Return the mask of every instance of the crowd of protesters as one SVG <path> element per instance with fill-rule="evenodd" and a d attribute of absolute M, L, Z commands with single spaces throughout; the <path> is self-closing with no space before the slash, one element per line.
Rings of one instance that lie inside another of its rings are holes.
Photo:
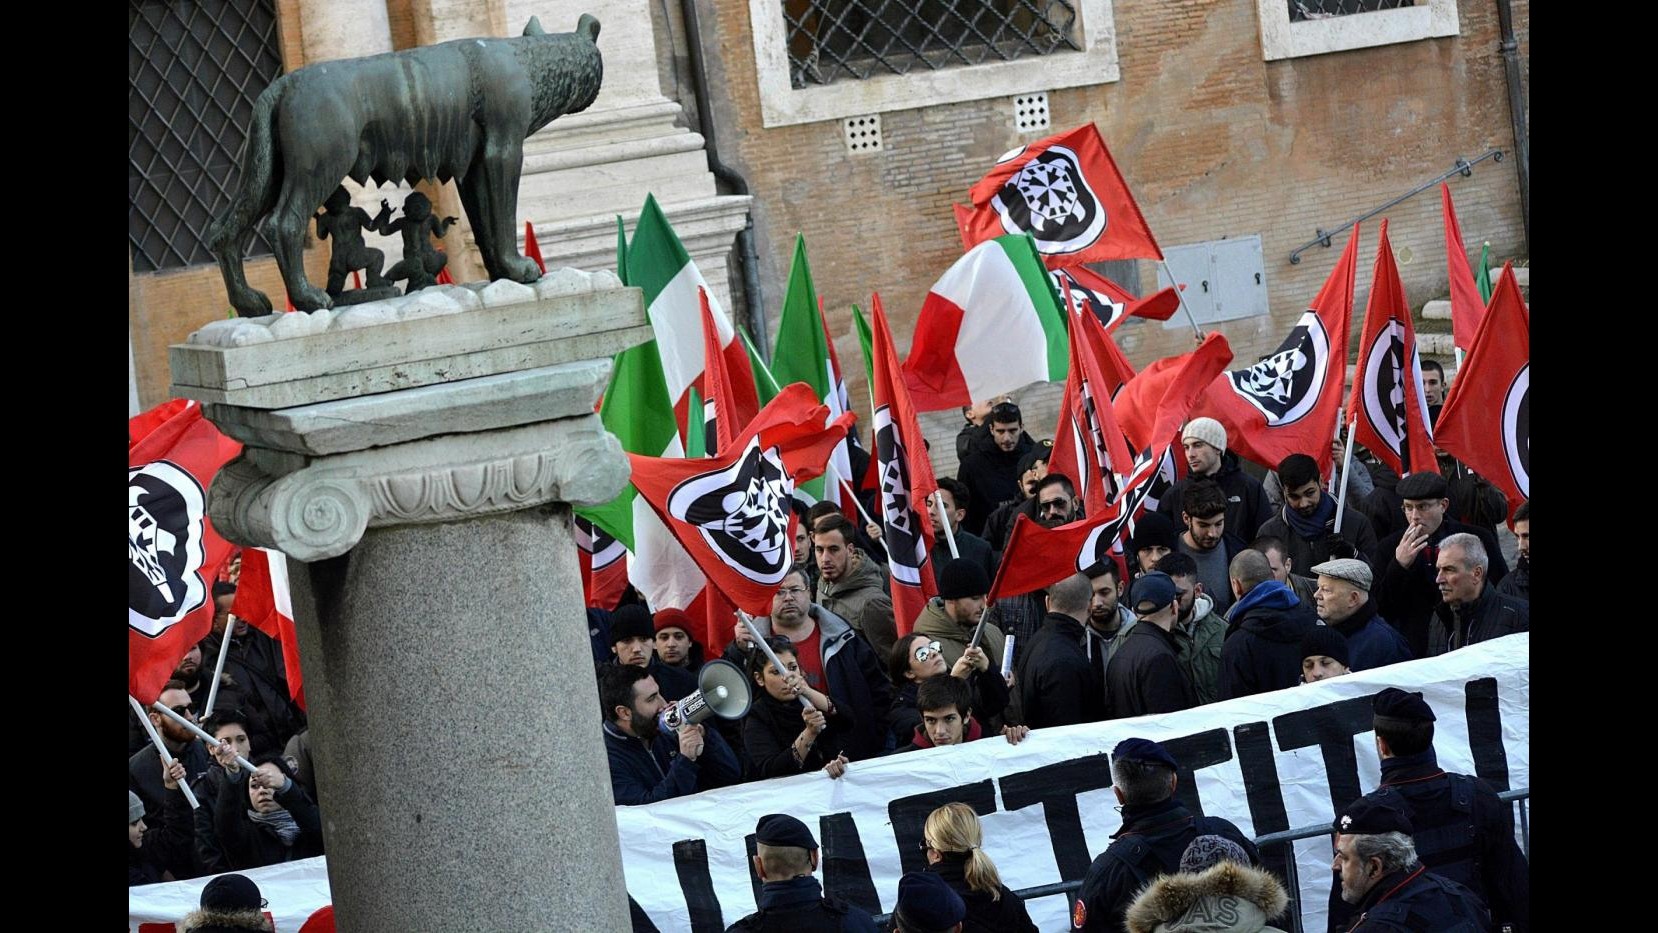
<path fill-rule="evenodd" d="M 588 609 L 602 730 L 617 805 L 642 804 L 749 781 L 820 771 L 831 780 L 876 757 L 992 739 L 1017 744 L 1033 729 L 1176 711 L 1451 651 L 1529 628 L 1529 501 L 1509 516 L 1500 492 L 1453 460 L 1401 478 L 1359 450 L 1344 478 L 1342 515 L 1312 456 L 1297 453 L 1266 469 L 1239 459 L 1218 421 L 1197 417 L 1182 430 L 1187 473 L 1135 525 L 1120 562 L 1104 562 L 1039 591 L 987 599 L 1018 514 L 1050 528 L 1085 518 L 1073 478 L 1047 470 L 1053 445 L 1026 434 L 1019 408 L 1006 399 L 964 410 L 958 477 L 939 480 L 934 569 L 937 594 L 916 619 L 896 619 L 878 528 L 823 502 L 802 512 L 793 567 L 778 585 L 768 617 L 732 621 L 732 637 L 723 654 L 751 683 L 752 705 L 740 719 L 664 728 L 663 710 L 694 692 L 711 651 L 697 639 L 701 627 L 680 609 L 650 610 L 630 588 L 616 610 Z M 219 742 L 212 746 L 157 711 L 148 716 L 176 761 L 166 768 L 136 717 L 129 724 L 129 884 L 140 884 L 255 868 L 323 853 L 318 788 L 309 766 L 305 714 L 289 699 L 280 645 L 230 614 L 234 583 L 218 583 L 213 632 L 180 662 L 160 701 L 191 721 L 215 698 L 202 727 Z M 1383 787 L 1338 815 L 1332 929 L 1473 929 L 1529 926 L 1525 860 L 1514 847 L 1511 817 L 1483 782 L 1436 768 L 1427 705 L 1398 691 L 1375 707 Z M 1261 869 L 1253 843 L 1226 820 L 1190 815 L 1174 798 L 1176 763 L 1155 743 L 1135 739 L 1118 746 L 1111 763 L 1125 828 L 1089 872 L 1072 919 L 1077 930 L 1260 930 L 1287 910 L 1281 882 Z M 1000 883 L 972 809 L 951 804 L 926 820 L 927 879 L 904 876 L 893 929 L 1034 930 L 1017 896 Z M 867 914 L 821 894 L 816 843 L 797 818 L 773 814 L 757 827 L 760 910 L 733 929 L 857 929 L 875 929 Z M 1216 897 L 1246 907 L 1234 925 L 1195 926 L 1181 919 Z M 1519 546 L 1511 569 L 1496 536 L 1509 521 Z M 215 690 L 213 671 L 224 638 L 231 644 Z M 187 784 L 201 801 L 193 812 L 182 796 Z M 1008 635 L 1017 647 L 1004 675 Z"/>

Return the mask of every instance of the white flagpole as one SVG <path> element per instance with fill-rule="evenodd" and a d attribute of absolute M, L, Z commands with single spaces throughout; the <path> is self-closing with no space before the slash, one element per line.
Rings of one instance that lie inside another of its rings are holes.
<path fill-rule="evenodd" d="M 744 624 L 748 629 L 756 645 L 765 655 L 773 666 L 781 673 L 785 673 L 786 669 L 781 663 L 747 613 L 739 611 L 739 616 Z M 807 709 L 813 708 L 810 700 L 802 695 L 797 695 L 796 699 Z"/>
<path fill-rule="evenodd" d="M 1338 496 L 1338 505 L 1335 518 L 1334 531 L 1339 535 L 1345 504 L 1346 492 L 1349 485 L 1347 481 L 1348 471 L 1351 467 L 1356 421 L 1356 413 L 1350 421 L 1341 474 L 1342 479 Z"/>
<path fill-rule="evenodd" d="M 159 753 L 164 771 L 174 760 L 154 726 L 150 721 L 142 705 L 129 694 L 129 703 Z M 179 786 L 192 809 L 199 809 L 199 802 L 190 788 L 187 781 L 181 781 Z"/>
<path fill-rule="evenodd" d="M 197 725 L 158 701 L 152 704 L 152 708 L 189 730 L 208 743 L 210 747 L 217 747 L 219 743 L 213 736 Z M 246 759 L 239 755 L 235 757 L 239 765 L 245 770 L 251 773 L 258 769 Z"/>
<path fill-rule="evenodd" d="M 1165 259 L 1159 261 L 1169 278 L 1179 301 L 1180 306 L 1187 316 L 1196 336 L 1201 339 L 1204 335 L 1183 296 L 1183 290 Z"/>
<path fill-rule="evenodd" d="M 208 697 L 202 715 L 203 719 L 211 715 L 214 708 L 216 697 L 227 658 L 235 621 L 227 612 L 226 625 L 221 637 L 221 646 L 212 678 Z"/>
<path fill-rule="evenodd" d="M 953 559 L 960 557 L 954 533 L 943 508 L 941 499 L 935 493 L 932 498 L 935 511 L 946 533 L 948 545 Z"/>

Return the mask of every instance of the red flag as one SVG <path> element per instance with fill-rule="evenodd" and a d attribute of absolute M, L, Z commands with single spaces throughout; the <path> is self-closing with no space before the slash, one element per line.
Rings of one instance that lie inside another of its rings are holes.
<path fill-rule="evenodd" d="M 447 264 L 439 272 L 435 278 L 436 284 L 455 284 Z"/>
<path fill-rule="evenodd" d="M 1048 472 L 1057 472 L 1073 479 L 1083 500 L 1086 514 L 1100 514 L 1117 497 L 1116 474 L 1130 472 L 1132 460 L 1112 410 L 1109 388 L 1098 361 L 1095 346 L 1097 340 L 1110 341 L 1101 332 L 1095 340 L 1092 330 L 1099 328 L 1099 321 L 1085 310 L 1074 310 L 1070 320 L 1070 360 L 1066 386 Z M 1066 305 L 1077 308 L 1067 283 Z"/>
<path fill-rule="evenodd" d="M 862 478 L 851 476 L 852 448 L 862 448 L 855 427 L 848 432 L 845 442 L 839 445 L 831 458 L 831 464 L 834 468 L 833 483 L 826 483 L 825 498 L 838 503 L 843 514 L 850 516 L 858 515 L 859 505 L 846 486 L 862 489 Z M 829 331 L 823 308 L 823 297 L 818 296 L 819 318 L 825 338 L 829 361 L 829 397 L 825 399 L 833 416 L 850 410 L 850 398 L 842 372 L 834 340 Z"/>
<path fill-rule="evenodd" d="M 1097 261 L 1144 258 L 1160 260 L 1164 257 L 1096 127 L 1090 123 L 1006 153 L 969 192 L 974 209 L 966 218 L 956 212 L 966 247 L 1006 234 L 1032 233 L 1049 269 Z"/>
<path fill-rule="evenodd" d="M 704 338 L 704 371 L 702 375 L 705 402 L 712 405 L 715 415 L 715 446 L 710 449 L 710 455 L 728 451 L 737 435 L 753 418 L 755 412 L 739 412 L 731 375 L 726 366 L 727 358 L 721 345 L 705 288 L 699 287 L 702 326 Z M 749 385 L 753 384 L 752 373 L 745 374 Z"/>
<path fill-rule="evenodd" d="M 792 564 L 795 517 L 789 505 L 796 484 L 822 474 L 825 462 L 853 419 L 847 414 L 825 426 L 827 411 L 804 382 L 785 386 L 728 449 L 708 459 L 659 458 L 630 454 L 633 483 L 711 582 L 738 607 L 753 615 L 769 615 L 773 593 Z"/>
<path fill-rule="evenodd" d="M 289 588 L 287 560 L 283 553 L 263 548 L 247 548 L 242 551 L 243 557 L 237 591 L 231 612 L 280 642 L 282 648 L 286 679 L 291 697 L 302 710 L 306 709 L 300 657 Z"/>
<path fill-rule="evenodd" d="M 929 548 L 934 540 L 931 515 L 925 504 L 937 485 L 878 293 L 872 297 L 874 358 L 872 394 L 874 408 L 873 439 L 879 472 L 879 517 L 883 530 L 882 543 L 888 551 L 891 591 L 898 636 L 908 635 L 914 621 L 937 592 Z"/>
<path fill-rule="evenodd" d="M 1353 389 L 1346 411 L 1346 420 L 1356 424 L 1356 442 L 1365 446 L 1400 477 L 1419 470 L 1438 470 L 1422 382 L 1419 351 L 1405 295 L 1388 236 L 1388 222 L 1383 220 L 1369 295 Z"/>
<path fill-rule="evenodd" d="M 1436 423 L 1436 443 L 1442 448 L 1502 489 L 1509 501 L 1510 512 L 1529 497 L 1529 315 L 1510 264 L 1505 264 L 1488 308 Z"/>
<path fill-rule="evenodd" d="M 525 255 L 535 261 L 542 274 L 546 275 L 546 267 L 534 232 L 533 225 L 530 221 L 525 221 Z"/>
<path fill-rule="evenodd" d="M 578 551 L 578 559 L 582 574 L 585 602 L 586 607 L 615 611 L 627 587 L 626 550 L 621 543 L 583 517 L 575 516 L 574 530 Z"/>
<path fill-rule="evenodd" d="M 363 287 L 360 272 L 357 270 L 352 270 L 353 288 L 359 290 Z"/>
<path fill-rule="evenodd" d="M 1179 298 L 1174 288 L 1168 287 L 1146 298 L 1135 298 L 1114 281 L 1083 266 L 1049 271 L 1057 291 L 1063 295 L 1069 287 L 1074 313 L 1087 310 L 1103 324 L 1108 334 L 1128 317 L 1135 316 L 1161 321 L 1169 319 L 1179 309 Z"/>
<path fill-rule="evenodd" d="M 1017 518 L 990 594 L 991 598 L 1027 593 L 1084 570 L 1102 560 L 1112 559 L 1112 548 L 1130 522 L 1142 512 L 1166 454 L 1191 409 L 1232 358 L 1230 348 L 1221 334 L 1212 331 L 1200 348 L 1179 358 L 1179 367 L 1165 383 L 1165 393 L 1157 401 L 1152 435 L 1162 440 L 1141 452 L 1124 481 L 1119 500 L 1105 511 L 1051 530 L 1022 515 Z"/>
<path fill-rule="evenodd" d="M 1441 182 L 1442 210 L 1445 230 L 1449 284 L 1451 295 L 1454 346 L 1466 351 L 1470 348 L 1486 308 L 1470 265 L 1448 186 Z"/>
<path fill-rule="evenodd" d="M 129 420 L 129 694 L 146 704 L 155 701 L 180 659 L 210 631 L 214 610 L 210 586 L 235 549 L 212 529 L 206 514 L 206 491 L 220 467 L 242 449 L 203 417 L 199 402 L 173 400 Z"/>

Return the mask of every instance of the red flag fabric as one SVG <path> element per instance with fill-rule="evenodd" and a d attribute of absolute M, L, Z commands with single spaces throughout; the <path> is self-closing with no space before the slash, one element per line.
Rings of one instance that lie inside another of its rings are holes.
<path fill-rule="evenodd" d="M 1436 443 L 1505 492 L 1511 511 L 1529 498 L 1529 315 L 1510 264 L 1505 264 L 1488 308 L 1440 414 L 1436 427 Z"/>
<path fill-rule="evenodd" d="M 1442 212 L 1445 230 L 1449 285 L 1451 297 L 1454 346 L 1466 351 L 1470 348 L 1486 309 L 1486 304 L 1481 295 L 1468 259 L 1448 185 L 1441 182 Z"/>
<path fill-rule="evenodd" d="M 715 418 L 715 445 L 709 452 L 711 456 L 729 450 L 737 435 L 748 423 L 754 413 L 747 413 L 748 417 L 738 411 L 731 376 L 727 370 L 726 359 L 712 314 L 706 289 L 699 286 L 702 328 L 704 337 L 704 370 L 702 376 L 705 403 L 712 405 Z M 752 385 L 752 374 L 747 374 L 748 384 Z"/>
<path fill-rule="evenodd" d="M 990 595 L 991 599 L 1030 592 L 1084 570 L 1099 561 L 1112 559 L 1112 548 L 1132 520 L 1142 513 L 1165 456 L 1195 403 L 1231 360 L 1231 351 L 1223 335 L 1212 331 L 1199 349 L 1180 358 L 1180 366 L 1165 384 L 1164 394 L 1157 400 L 1153 434 L 1162 440 L 1142 452 L 1124 481 L 1119 499 L 1108 510 L 1050 530 L 1021 514 L 1016 520 Z"/>
<path fill-rule="evenodd" d="M 1131 315 L 1161 321 L 1169 319 L 1179 309 L 1179 298 L 1174 288 L 1169 287 L 1143 299 L 1132 296 L 1120 285 L 1082 265 L 1050 271 L 1056 290 L 1063 295 L 1069 286 L 1074 314 L 1087 309 L 1103 324 L 1108 334 Z"/>
<path fill-rule="evenodd" d="M 855 427 L 848 431 L 847 437 L 831 457 L 834 473 L 824 490 L 826 499 L 837 502 L 843 514 L 849 516 L 859 516 L 859 506 L 852 493 L 846 489 L 847 484 L 860 491 L 865 488 L 864 477 L 851 476 L 852 448 L 862 448 Z M 833 337 L 829 332 L 822 296 L 818 296 L 819 317 L 828 350 L 830 398 L 824 399 L 833 415 L 850 410 L 850 398 L 843 375 Z"/>
<path fill-rule="evenodd" d="M 615 611 L 627 587 L 626 549 L 621 543 L 583 517 L 575 516 L 574 530 L 583 582 L 585 603 L 586 607 Z"/>
<path fill-rule="evenodd" d="M 1009 152 L 968 192 L 974 209 L 966 218 L 956 212 L 966 248 L 1001 235 L 1031 232 L 1048 268 L 1061 268 L 1097 261 L 1144 258 L 1160 260 L 1164 257 L 1096 127 L 1090 123 Z"/>
<path fill-rule="evenodd" d="M 1347 408 L 1346 421 L 1355 424 L 1355 441 L 1365 446 L 1400 477 L 1419 470 L 1437 470 L 1430 424 L 1422 382 L 1420 358 L 1404 290 L 1388 236 L 1388 222 L 1383 220 L 1370 289 L 1353 388 Z"/>
<path fill-rule="evenodd" d="M 773 593 L 792 564 L 795 517 L 789 505 L 796 484 L 817 476 L 853 418 L 848 413 L 825 426 L 827 411 L 806 383 L 794 383 L 785 387 L 725 451 L 707 459 L 659 458 L 630 454 L 633 483 L 710 581 L 738 607 L 753 615 L 769 615 Z"/>
<path fill-rule="evenodd" d="M 937 593 L 930 548 L 934 540 L 931 514 L 925 503 L 937 487 L 914 407 L 901 368 L 879 294 L 872 296 L 874 360 L 872 394 L 875 411 L 872 429 L 879 472 L 878 497 L 883 544 L 889 555 L 890 585 L 897 635 L 906 636 L 930 599 Z"/>
<path fill-rule="evenodd" d="M 179 660 L 210 631 L 214 610 L 210 587 L 235 548 L 215 532 L 206 514 L 206 492 L 221 466 L 240 452 L 241 445 L 221 434 L 213 424 L 203 418 L 199 402 L 174 399 L 129 420 L 129 694 L 147 705 L 156 700 Z"/>
<path fill-rule="evenodd" d="M 1130 472 L 1132 459 L 1113 413 L 1108 385 L 1098 361 L 1091 329 L 1099 327 L 1099 322 L 1088 311 L 1077 309 L 1072 297 L 1066 293 L 1066 304 L 1074 309 L 1070 321 L 1070 360 L 1066 386 L 1048 470 L 1072 478 L 1083 501 L 1086 514 L 1100 514 L 1117 497 L 1116 474 Z M 1101 333 L 1098 339 L 1110 341 Z"/>
<path fill-rule="evenodd" d="M 530 221 L 525 221 L 525 255 L 535 261 L 542 274 L 546 275 L 546 267 L 534 232 L 533 225 Z"/>
<path fill-rule="evenodd" d="M 306 708 L 298 641 L 293 615 L 286 555 L 264 548 L 247 548 L 242 551 L 243 556 L 237 591 L 231 612 L 280 642 L 282 649 L 286 677 L 291 697 L 302 710 Z"/>
<path fill-rule="evenodd" d="M 684 610 L 693 622 L 702 626 L 701 637 L 696 637 L 697 633 L 691 633 L 703 646 L 706 658 L 717 658 L 733 639 L 736 620 L 736 607 L 713 584 L 704 587 Z"/>

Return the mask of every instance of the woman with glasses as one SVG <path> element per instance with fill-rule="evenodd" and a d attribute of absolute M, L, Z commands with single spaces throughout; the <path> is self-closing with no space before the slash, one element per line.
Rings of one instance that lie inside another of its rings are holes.
<path fill-rule="evenodd" d="M 967 913 L 961 926 L 962 933 L 1036 933 L 1037 928 L 1030 919 L 1022 899 L 1002 884 L 996 866 L 982 848 L 982 831 L 977 815 L 971 807 L 961 803 L 950 803 L 932 812 L 925 822 L 921 847 L 929 863 L 927 871 L 938 874 L 966 903 Z"/>
<path fill-rule="evenodd" d="M 743 723 L 743 739 L 750 779 L 780 777 L 821 769 L 836 779 L 844 773 L 847 759 L 841 754 L 852 719 L 828 695 L 809 686 L 800 670 L 796 648 L 786 636 L 769 636 L 766 643 L 784 667 L 780 672 L 760 650 L 751 653 L 747 669 L 757 688 L 753 704 Z M 802 696 L 812 704 L 809 709 L 799 702 Z"/>
<path fill-rule="evenodd" d="M 1008 703 L 1008 691 L 999 671 L 989 669 L 988 659 L 981 648 L 968 648 L 952 667 L 947 665 L 939 642 L 923 634 L 911 633 L 898 639 L 889 658 L 888 674 L 896 689 L 888 718 L 896 747 L 901 747 L 910 741 L 923 720 L 916 704 L 918 685 L 929 677 L 947 672 L 968 684 L 971 694 L 971 708 L 985 729 L 993 733 L 1000 727 L 992 721 L 1003 713 Z"/>

